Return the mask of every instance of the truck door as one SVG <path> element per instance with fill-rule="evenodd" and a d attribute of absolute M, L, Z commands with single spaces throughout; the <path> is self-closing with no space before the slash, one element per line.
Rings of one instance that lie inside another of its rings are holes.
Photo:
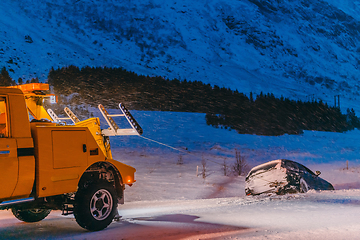
<path fill-rule="evenodd" d="M 0 184 L 1 188 L 0 195 L 0 199 L 10 198 L 16 186 L 18 179 L 18 169 L 17 144 L 16 139 L 9 138 L 9 124 L 8 107 L 7 102 L 5 97 L 0 97 Z"/>

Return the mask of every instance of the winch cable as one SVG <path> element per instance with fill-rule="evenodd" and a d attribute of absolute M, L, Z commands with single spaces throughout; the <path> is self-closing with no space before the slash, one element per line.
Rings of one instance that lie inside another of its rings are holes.
<path fill-rule="evenodd" d="M 143 136 L 138 136 L 149 141 L 155 142 L 156 143 L 167 147 L 175 150 L 189 154 L 192 154 L 188 151 L 186 151 L 182 149 L 176 148 L 166 144 L 160 142 L 149 138 L 147 138 Z"/>
<path fill-rule="evenodd" d="M 138 136 L 146 140 L 151 141 L 156 143 L 167 147 L 177 151 L 182 152 L 187 154 L 192 155 L 198 158 L 201 158 L 197 155 L 196 155 L 193 153 L 187 150 L 185 150 L 173 147 L 164 143 L 162 143 L 158 141 L 151 139 L 140 135 Z M 206 160 L 217 164 L 222 166 L 225 165 L 212 160 L 206 159 Z"/>
<path fill-rule="evenodd" d="M 186 151 L 182 149 L 176 148 L 164 143 L 145 137 L 141 136 L 143 132 L 142 128 L 140 126 L 131 114 L 127 109 L 122 103 L 119 103 L 119 108 L 122 112 L 123 113 L 119 115 L 117 114 L 113 115 L 108 113 L 108 111 L 104 108 L 102 104 L 99 104 L 98 107 L 103 116 L 112 130 L 112 133 L 115 133 L 115 136 L 118 130 L 119 132 L 119 128 L 117 124 L 113 121 L 112 117 L 116 117 L 123 116 L 127 119 L 128 122 L 131 126 L 134 131 L 136 131 L 138 136 L 146 140 L 154 142 L 161 145 L 165 146 L 174 150 L 193 155 L 199 158 L 200 157 L 188 151 Z M 224 165 L 212 160 L 206 159 L 206 160 L 223 166 Z"/>

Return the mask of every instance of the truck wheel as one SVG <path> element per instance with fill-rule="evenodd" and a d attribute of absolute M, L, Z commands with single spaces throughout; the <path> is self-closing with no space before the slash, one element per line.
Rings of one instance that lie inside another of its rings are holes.
<path fill-rule="evenodd" d="M 98 182 L 100 183 L 91 184 L 86 187 L 79 189 L 75 196 L 74 215 L 77 222 L 80 226 L 88 230 L 93 231 L 97 231 L 101 230 L 105 228 L 111 223 L 115 216 L 117 209 L 117 200 L 116 193 L 114 187 L 110 183 L 104 182 Z"/>
<path fill-rule="evenodd" d="M 25 210 L 13 208 L 11 209 L 14 216 L 18 219 L 25 222 L 37 222 L 42 220 L 48 216 L 50 214 L 51 210 L 52 209 L 25 209 Z"/>

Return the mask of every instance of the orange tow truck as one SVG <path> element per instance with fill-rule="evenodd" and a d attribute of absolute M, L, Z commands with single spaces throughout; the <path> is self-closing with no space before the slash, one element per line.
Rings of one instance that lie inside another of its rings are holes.
<path fill-rule="evenodd" d="M 109 126 L 109 129 L 101 129 L 99 118 L 91 118 L 81 121 L 67 107 L 65 111 L 74 124 L 65 124 L 51 109 L 45 110 L 43 104 L 46 99 L 54 101 L 56 96 L 46 93 L 49 89 L 49 85 L 41 82 L 0 88 L 0 210 L 10 209 L 16 218 L 26 222 L 34 222 L 41 221 L 53 210 L 61 210 L 64 215 L 73 214 L 78 224 L 87 230 L 96 231 L 106 228 L 117 216 L 117 206 L 124 203 L 124 193 L 125 185 L 131 186 L 135 181 L 134 176 L 136 169 L 112 158 L 109 136 L 130 135 L 142 135 L 142 129 L 124 106 L 120 105 L 121 114 L 110 115 L 103 106 L 99 104 L 99 109 Z M 112 118 L 121 116 L 127 118 L 130 128 L 119 128 Z"/>

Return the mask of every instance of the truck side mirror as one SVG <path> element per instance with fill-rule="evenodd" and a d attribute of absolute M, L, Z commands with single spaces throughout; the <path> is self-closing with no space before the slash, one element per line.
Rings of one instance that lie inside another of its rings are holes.
<path fill-rule="evenodd" d="M 319 171 L 317 171 L 315 172 L 316 176 L 318 176 L 322 173 Z"/>

